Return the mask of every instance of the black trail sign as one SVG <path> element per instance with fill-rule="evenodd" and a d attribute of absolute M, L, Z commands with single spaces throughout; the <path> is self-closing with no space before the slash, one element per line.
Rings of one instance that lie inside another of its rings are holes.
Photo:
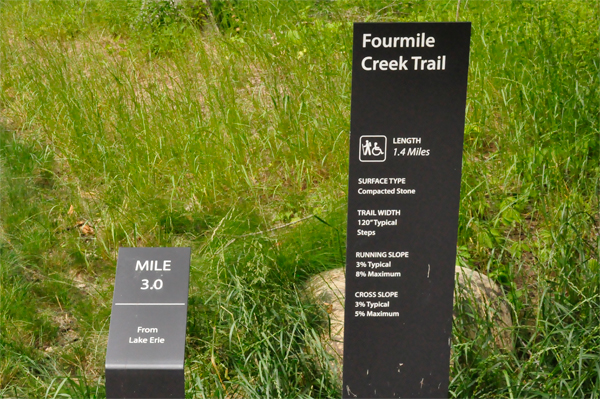
<path fill-rule="evenodd" d="M 118 258 L 113 302 L 106 359 L 106 391 L 108 399 L 121 398 L 184 398 L 184 357 L 191 248 L 120 248 Z"/>
<path fill-rule="evenodd" d="M 343 398 L 447 397 L 455 264 L 470 34 L 470 23 L 357 23 L 354 27 L 346 283 Z"/>

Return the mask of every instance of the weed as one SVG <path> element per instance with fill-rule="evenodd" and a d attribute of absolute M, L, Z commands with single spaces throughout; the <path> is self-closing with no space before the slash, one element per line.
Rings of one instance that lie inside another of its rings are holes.
<path fill-rule="evenodd" d="M 339 387 L 318 337 L 324 327 L 320 311 L 300 294 L 305 280 L 313 274 L 344 265 L 352 21 L 454 21 L 457 17 L 457 2 L 388 2 L 353 0 L 338 2 L 267 2 L 203 1 L 21 1 L 0 2 L 0 201 L 0 396 L 104 398 L 103 363 L 118 246 L 189 246 L 193 248 L 186 363 L 187 397 L 339 397 Z M 600 157 L 598 107 L 598 9 L 587 2 L 460 2 L 458 19 L 473 21 L 457 262 L 488 274 L 504 288 L 512 312 L 515 349 L 506 353 L 493 347 L 483 321 L 476 337 L 460 332 L 468 314 L 456 321 L 450 391 L 453 397 L 600 397 L 598 163 Z"/>

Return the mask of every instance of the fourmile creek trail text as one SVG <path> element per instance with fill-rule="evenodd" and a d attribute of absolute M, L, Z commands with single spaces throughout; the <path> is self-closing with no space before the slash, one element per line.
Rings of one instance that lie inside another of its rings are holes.
<path fill-rule="evenodd" d="M 371 56 L 367 56 L 362 59 L 361 64 L 362 69 L 366 71 L 406 71 L 410 69 L 415 70 L 446 70 L 446 55 L 439 55 L 434 58 L 429 59 L 416 55 L 408 57 L 401 55 L 396 59 L 386 59 L 382 60 L 375 59 Z M 420 33 L 413 37 L 374 37 L 370 34 L 363 34 L 363 47 L 371 46 L 373 48 L 419 48 L 426 47 L 431 48 L 435 47 L 435 38 L 424 33 Z"/>

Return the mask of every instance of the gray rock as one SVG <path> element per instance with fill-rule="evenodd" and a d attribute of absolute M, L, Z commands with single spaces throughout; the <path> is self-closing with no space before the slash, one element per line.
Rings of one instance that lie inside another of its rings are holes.
<path fill-rule="evenodd" d="M 508 302 L 501 288 L 492 280 L 484 274 L 464 267 L 456 266 L 455 270 L 456 274 L 455 284 L 454 307 L 455 327 L 465 336 L 473 340 L 480 340 L 484 337 L 489 336 L 494 340 L 490 343 L 500 349 L 509 351 L 514 349 L 514 344 L 511 332 L 513 324 Z M 487 342 L 481 341 L 480 345 L 487 345 Z"/>
<path fill-rule="evenodd" d="M 328 315 L 329 323 L 329 328 L 321 335 L 321 341 L 326 352 L 333 357 L 334 361 L 330 362 L 331 371 L 340 379 L 342 374 L 343 343 L 344 331 L 345 278 L 345 272 L 343 268 L 339 268 L 320 273 L 310 278 L 306 285 L 306 292 L 318 303 L 323 306 Z"/>

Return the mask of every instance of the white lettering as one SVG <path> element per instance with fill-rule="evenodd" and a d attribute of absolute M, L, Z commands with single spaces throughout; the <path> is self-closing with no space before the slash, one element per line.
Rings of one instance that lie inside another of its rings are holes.
<path fill-rule="evenodd" d="M 382 46 L 386 48 L 409 47 L 435 47 L 435 37 L 429 37 L 424 33 L 419 33 L 413 37 L 372 37 L 372 34 L 368 33 L 363 34 L 362 47 L 366 48 L 369 43 L 374 48 L 378 48 Z"/>
<path fill-rule="evenodd" d="M 366 57 L 362 60 L 361 65 L 363 69 L 363 70 L 370 71 L 374 69 L 372 68 L 368 68 L 366 65 L 366 61 L 368 60 L 372 60 L 372 57 Z"/>
<path fill-rule="evenodd" d="M 415 47 L 415 39 L 412 37 L 404 37 L 400 38 L 400 47 Z"/>
<path fill-rule="evenodd" d="M 400 55 L 399 62 L 399 66 L 398 70 L 408 70 L 407 65 L 408 60 L 404 60 L 402 55 L 401 57 Z"/>
<path fill-rule="evenodd" d="M 371 230 L 364 230 L 358 229 L 357 231 L 357 235 L 360 236 L 366 236 L 368 237 L 376 235 L 376 232 Z"/>
<path fill-rule="evenodd" d="M 421 144 L 421 138 L 417 137 L 410 137 L 406 138 L 402 137 L 397 137 L 393 139 L 393 144 Z"/>
<path fill-rule="evenodd" d="M 414 56 L 410 58 L 414 60 L 414 70 L 418 70 L 418 61 L 422 59 L 422 57 L 420 56 Z"/>
<path fill-rule="evenodd" d="M 369 36 L 370 38 L 372 35 L 368 33 L 365 34 L 363 34 L 363 48 L 365 48 L 368 42 L 370 42 Z"/>
<path fill-rule="evenodd" d="M 158 333 L 158 328 L 148 328 L 140 326 L 138 326 L 137 331 L 137 333 Z"/>
<path fill-rule="evenodd" d="M 146 270 L 150 270 L 149 267 L 148 261 L 145 261 L 142 265 L 141 262 L 138 260 L 137 259 L 135 269 L 136 271 L 140 270 L 141 271 Z"/>

